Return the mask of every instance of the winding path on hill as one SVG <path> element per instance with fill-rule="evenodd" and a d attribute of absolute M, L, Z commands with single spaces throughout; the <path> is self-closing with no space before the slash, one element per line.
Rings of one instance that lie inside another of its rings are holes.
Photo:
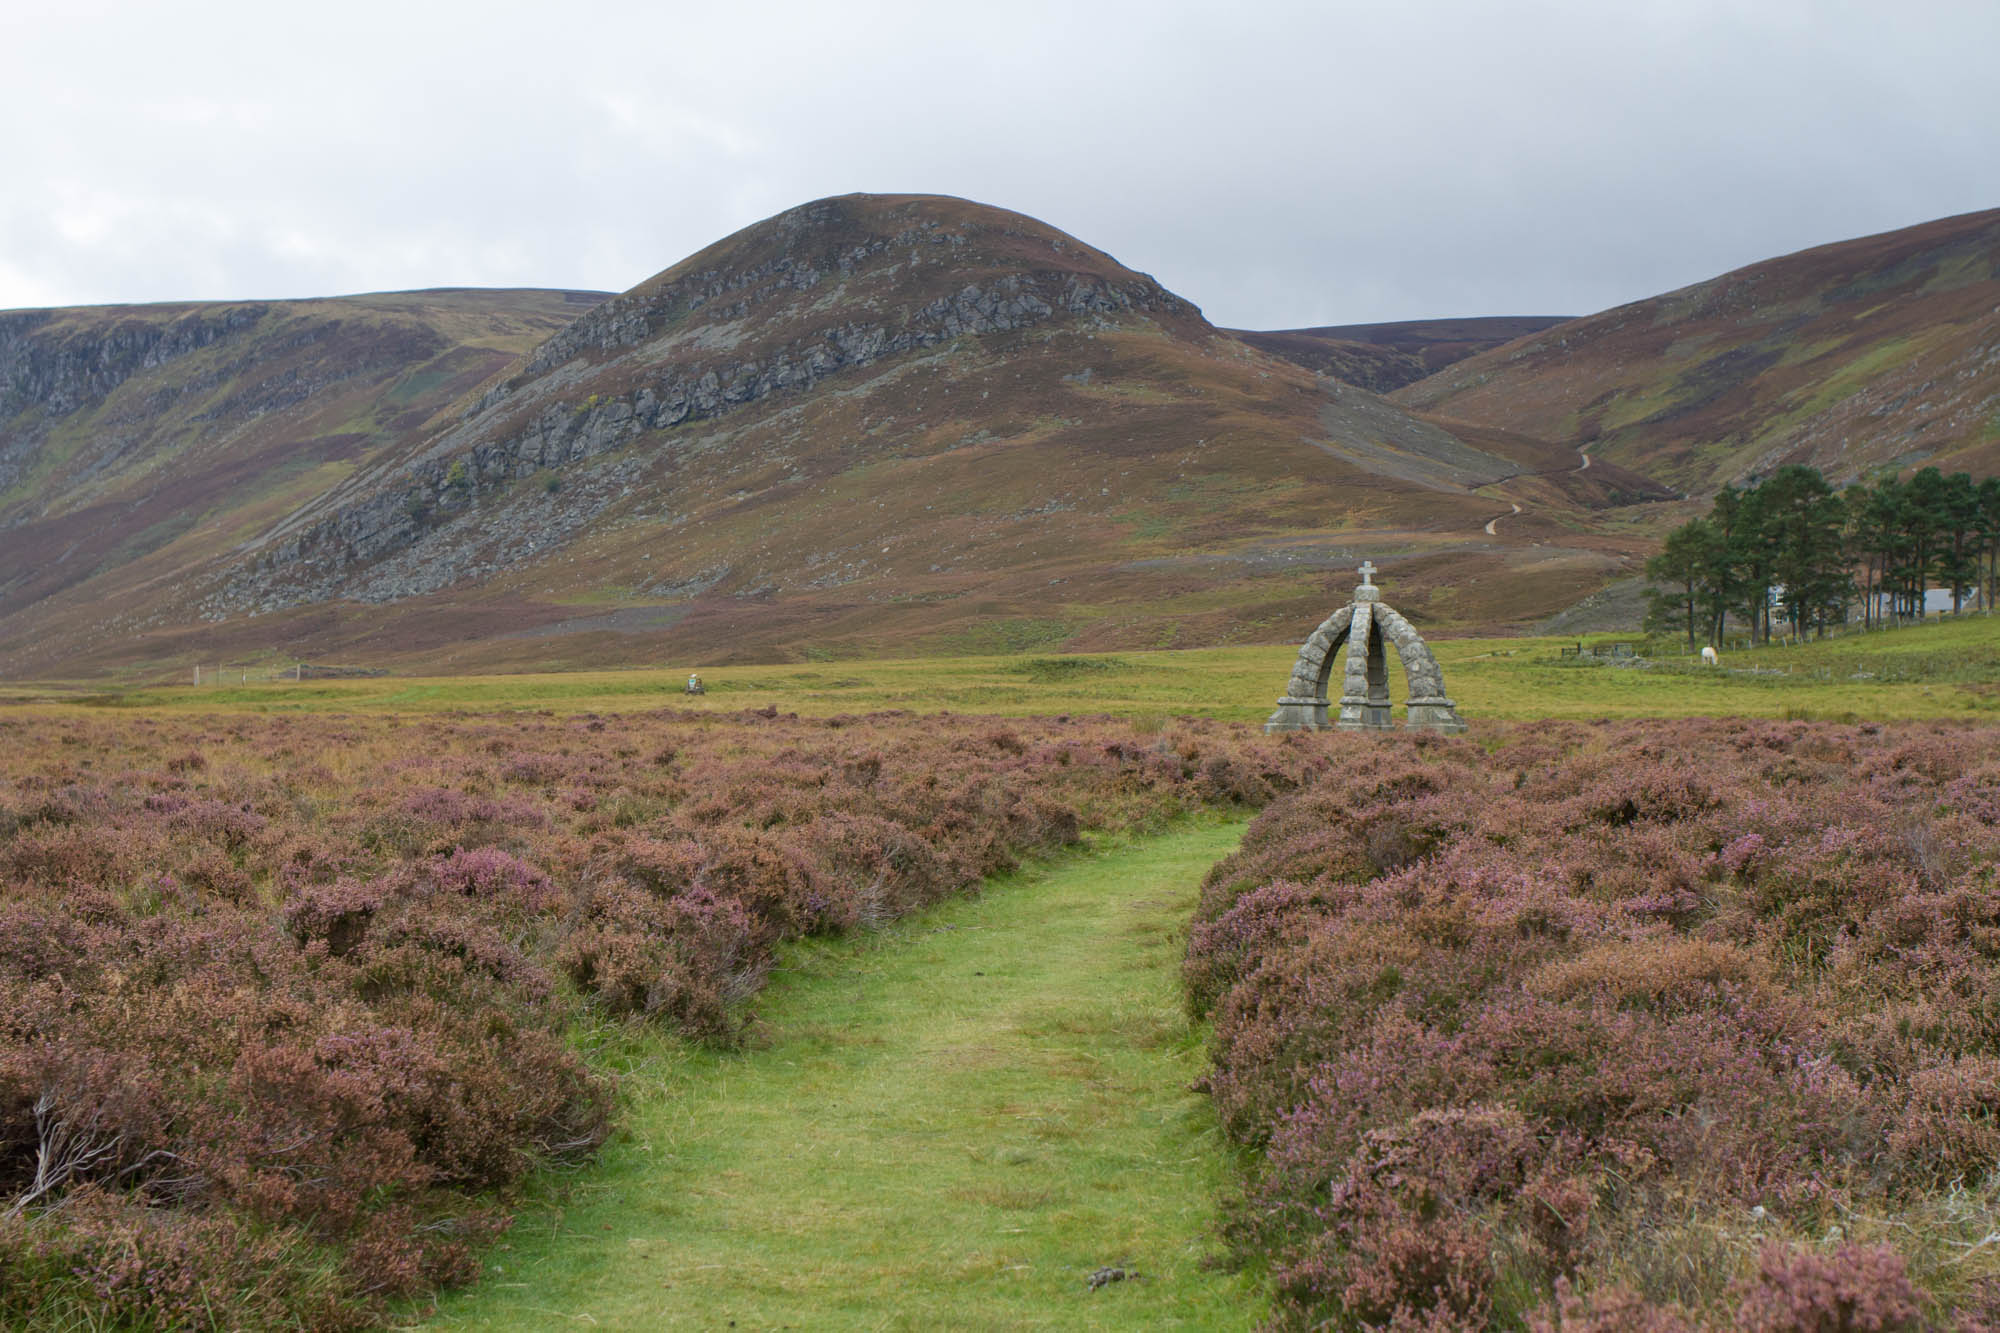
<path fill-rule="evenodd" d="M 1202 1037 L 1182 1014 L 1177 979 L 1182 940 L 1202 874 L 1237 843 L 1242 825 L 1209 823 L 1125 841 L 1014 877 L 868 937 L 801 948 L 759 1001 L 763 1035 L 743 1054 L 691 1051 L 661 1036 L 629 1036 L 603 1053 L 633 1062 L 622 1133 L 558 1204 L 526 1210 L 478 1287 L 446 1302 L 432 1325 L 439 1328 L 1251 1328 L 1264 1311 L 1249 1280 L 1200 1267 L 1214 1247 L 1215 1201 L 1229 1179 L 1228 1155 L 1205 1098 L 1187 1089 L 1204 1067 Z M 1088 1276 L 1112 1265 L 1140 1276 L 1091 1289 Z"/>
<path fill-rule="evenodd" d="M 1517 515 L 1522 512 L 1522 507 L 1517 503 L 1510 501 L 1511 514 L 1497 516 L 1486 523 L 1484 530 L 1487 535 L 1497 535 L 1497 524 L 1501 518 Z"/>
<path fill-rule="evenodd" d="M 1497 523 L 1503 519 L 1523 513 L 1523 508 L 1519 503 L 1509 500 L 1511 513 L 1497 516 L 1485 523 L 1483 531 L 1490 536 L 1497 536 Z M 1589 469 L 1591 465 L 1591 458 L 1587 451 L 1579 449 L 1580 462 L 1576 467 L 1554 470 L 1558 472 L 1576 472 L 1580 473 Z M 1553 475 L 1552 473 L 1521 473 L 1526 476 Z"/>

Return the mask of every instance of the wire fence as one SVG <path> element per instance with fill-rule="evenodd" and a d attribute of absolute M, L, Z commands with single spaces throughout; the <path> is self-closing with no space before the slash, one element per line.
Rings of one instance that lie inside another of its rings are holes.
<path fill-rule="evenodd" d="M 390 672 L 381 668 L 295 662 L 288 664 L 200 664 L 192 668 L 192 684 L 197 687 L 221 687 L 343 679 L 386 677 Z"/>
<path fill-rule="evenodd" d="M 1956 612 L 1945 610 L 1922 616 L 1877 617 L 1871 622 L 1857 620 L 1810 629 L 1803 634 L 1777 633 L 1766 639 L 1755 639 L 1746 632 L 1727 633 L 1712 646 L 1722 653 L 1740 653 L 1756 650 L 1797 648 L 1824 641 L 1851 638 L 1922 626 L 1989 617 L 1994 612 L 1984 609 L 1967 608 Z M 1699 636 L 1691 648 L 1685 635 L 1650 634 L 1638 639 L 1578 642 L 1558 648 L 1558 659 L 1586 663 L 1617 662 L 1698 662 L 1709 641 Z"/>

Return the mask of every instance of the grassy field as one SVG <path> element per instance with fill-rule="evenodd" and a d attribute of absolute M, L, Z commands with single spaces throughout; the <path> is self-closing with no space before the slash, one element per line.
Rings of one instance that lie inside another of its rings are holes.
<path fill-rule="evenodd" d="M 0 702 L 104 708 L 257 712 L 320 711 L 406 712 L 535 710 L 612 712 L 667 707 L 730 711 L 767 706 L 814 716 L 894 709 L 1023 715 L 1109 713 L 1133 718 L 1192 714 L 1246 722 L 1262 721 L 1283 689 L 1296 648 L 1280 645 L 1066 656 L 1017 655 L 730 667 L 703 671 L 709 694 L 692 700 L 681 693 L 687 669 L 281 682 L 107 692 L 87 685 L 19 685 L 0 689 Z M 1677 655 L 1639 664 L 1559 657 L 1569 638 L 1458 639 L 1433 642 L 1450 691 L 1469 720 L 1725 715 L 1878 720 L 2000 715 L 2000 621 L 1970 617 L 1875 634 L 1727 654 L 1719 670 Z M 1392 668 L 1392 692 L 1400 696 L 1403 684 Z"/>
<path fill-rule="evenodd" d="M 1204 1267 L 1230 1162 L 1207 1100 L 1187 1087 L 1205 1068 L 1201 1035 L 1186 1019 L 1176 987 L 1182 940 L 1202 873 L 1236 845 L 1242 825 L 1201 823 L 1141 841 L 1109 840 L 1097 851 L 999 881 L 982 897 L 955 901 L 871 935 L 794 949 L 759 1005 L 763 1036 L 748 1053 L 722 1053 L 616 1028 L 599 1057 L 626 1064 L 624 1129 L 585 1175 L 551 1180 L 549 1198 L 525 1211 L 477 1286 L 449 1298 L 429 1326 L 439 1329 L 644 1328 L 1251 1328 L 1264 1311 L 1251 1280 Z M 1128 1266 L 1138 1276 L 1092 1290 L 1086 1278 L 1102 1266 Z"/>

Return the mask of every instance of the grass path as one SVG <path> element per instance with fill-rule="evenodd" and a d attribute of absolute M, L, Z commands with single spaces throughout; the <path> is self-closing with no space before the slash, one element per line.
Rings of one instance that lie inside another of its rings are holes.
<path fill-rule="evenodd" d="M 1236 844 L 1242 825 L 1205 823 L 1140 840 L 1106 840 L 1098 850 L 1011 877 L 977 899 L 953 902 L 869 937 L 800 948 L 758 1003 L 764 1032 L 748 1053 L 715 1055 L 655 1037 L 634 1038 L 624 1132 L 561 1199 L 526 1211 L 477 1288 L 446 1301 L 433 1319 L 436 1329 L 562 1328 L 1249 1328 L 1263 1310 L 1248 1279 L 1203 1269 L 1214 1244 L 1214 1201 L 1229 1177 L 1227 1150 L 1204 1099 L 1186 1089 L 1203 1067 L 1201 1038 L 1181 1014 L 1176 981 L 1183 932 L 1202 873 Z M 1089 1290 L 1087 1275 L 1107 1264 L 1135 1267 L 1140 1277 Z"/>

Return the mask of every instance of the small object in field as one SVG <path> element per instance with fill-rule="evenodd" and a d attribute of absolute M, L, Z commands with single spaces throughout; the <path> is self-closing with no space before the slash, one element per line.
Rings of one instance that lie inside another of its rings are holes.
<path fill-rule="evenodd" d="M 1138 1277 L 1137 1271 L 1123 1266 L 1106 1266 L 1095 1270 L 1087 1279 L 1088 1287 L 1094 1291 L 1112 1283 Z"/>
<path fill-rule="evenodd" d="M 684 692 L 689 695 L 705 695 L 705 687 L 698 673 L 690 673 Z"/>
<path fill-rule="evenodd" d="M 1352 602 L 1325 620 L 1302 645 L 1285 693 L 1265 725 L 1265 731 L 1388 730 L 1393 727 L 1385 651 L 1393 644 L 1401 661 L 1407 684 L 1407 730 L 1455 734 L 1468 729 L 1445 692 L 1440 665 L 1409 622 L 1380 600 L 1380 590 L 1370 579 L 1376 567 L 1365 560 L 1360 567 L 1362 582 L 1354 591 Z M 1329 679 L 1342 644 L 1346 645 L 1344 680 L 1337 719 L 1329 719 Z"/>
<path fill-rule="evenodd" d="M 1711 645 L 1703 647 L 1701 653 L 1702 662 L 1706 665 L 1713 666 L 1718 664 L 1719 658 L 1716 649 Z"/>

